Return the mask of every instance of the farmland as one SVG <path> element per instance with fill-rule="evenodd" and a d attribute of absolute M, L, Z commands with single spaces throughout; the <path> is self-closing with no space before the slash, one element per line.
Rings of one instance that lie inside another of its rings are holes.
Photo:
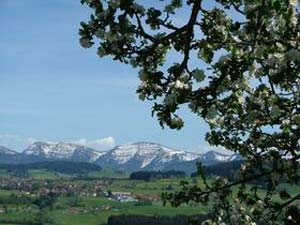
<path fill-rule="evenodd" d="M 130 179 L 129 174 L 117 171 L 109 170 L 92 171 L 85 174 L 67 174 L 55 172 L 43 169 L 29 169 L 26 173 L 26 177 L 13 177 L 10 171 L 0 170 L 0 224 L 4 225 L 31 224 L 36 225 L 40 224 L 73 225 L 81 225 L 85 224 L 94 225 L 106 225 L 109 217 L 113 215 L 167 216 L 171 217 L 183 215 L 189 216 L 196 215 L 206 215 L 209 211 L 209 205 L 205 206 L 193 203 L 182 205 L 178 208 L 171 207 L 169 204 L 163 205 L 161 198 L 161 193 L 166 192 L 173 192 L 181 189 L 180 183 L 183 179 L 191 184 L 201 185 L 200 181 L 196 178 L 187 177 L 183 178 L 153 179 L 147 181 Z M 280 185 L 279 189 L 286 190 L 293 195 L 299 193 L 300 189 L 297 185 L 292 186 L 284 183 Z M 265 191 L 262 189 L 258 190 L 259 195 L 264 195 Z M 280 201 L 279 196 L 275 196 L 275 201 Z M 251 183 L 246 186 L 251 189 Z M 235 193 L 239 187 L 234 187 Z M 212 182 L 209 178 L 208 183 Z"/>
<path fill-rule="evenodd" d="M 43 170 L 29 170 L 27 178 L 11 178 L 2 170 L 1 177 L 1 183 L 5 180 L 10 181 L 16 179 L 25 187 L 23 188 L 13 188 L 3 187 L 0 191 L 0 224 L 38 224 L 42 220 L 44 224 L 78 225 L 87 224 L 106 224 L 108 217 L 112 215 L 147 215 L 151 216 L 155 215 L 160 216 L 191 215 L 203 214 L 208 210 L 198 205 L 185 205 L 179 208 L 174 208 L 169 205 L 164 206 L 160 198 L 161 193 L 167 191 L 174 191 L 179 189 L 180 179 L 165 179 L 149 181 L 133 180 L 127 179 L 125 174 L 113 171 L 108 171 L 94 172 L 90 174 L 93 179 L 74 179 L 62 174 L 55 173 Z M 44 196 L 46 193 L 43 187 L 33 189 L 23 190 L 27 186 L 34 187 L 44 183 L 57 189 L 56 186 L 63 187 L 75 187 L 78 192 L 74 193 L 72 189 L 65 193 L 61 193 L 50 200 Z M 115 193 L 129 193 L 139 201 L 119 201 L 111 197 L 107 196 L 106 192 Z M 88 190 L 95 190 L 87 187 L 94 187 L 95 183 L 101 188 L 101 192 L 87 191 Z M 185 179 L 192 181 L 190 177 Z M 36 190 L 43 190 L 39 192 Z"/>

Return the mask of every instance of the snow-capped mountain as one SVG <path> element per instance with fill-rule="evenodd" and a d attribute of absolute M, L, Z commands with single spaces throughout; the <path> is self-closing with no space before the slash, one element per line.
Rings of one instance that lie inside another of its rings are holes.
<path fill-rule="evenodd" d="M 103 168 L 111 168 L 125 171 L 150 170 L 180 170 L 189 173 L 196 171 L 196 162 L 201 161 L 203 165 L 213 165 L 222 162 L 229 162 L 238 160 L 242 160 L 242 156 L 235 154 L 231 155 L 219 153 L 214 151 L 210 151 L 206 153 L 202 154 L 195 153 L 172 149 L 156 143 L 142 142 L 127 144 L 117 146 L 111 150 L 104 152 L 100 152 L 88 147 L 76 144 L 64 143 L 36 142 L 21 153 L 15 152 L 0 145 L 0 163 L 27 163 L 54 160 L 65 160 L 85 162 L 95 163 L 99 165 Z"/>
<path fill-rule="evenodd" d="M 206 165 L 211 164 L 215 164 L 217 162 L 224 162 L 233 161 L 237 155 L 235 154 L 232 155 L 220 153 L 215 151 L 209 151 L 201 155 L 200 158 L 201 162 L 205 163 Z"/>
<path fill-rule="evenodd" d="M 129 171 L 142 170 L 168 170 L 172 169 L 176 170 L 181 164 L 185 164 L 184 167 L 188 167 L 189 163 L 192 163 L 193 171 L 196 165 L 196 161 L 202 161 L 204 165 L 208 165 L 215 164 L 219 162 L 226 162 L 231 160 L 232 155 L 227 155 L 215 152 L 212 151 L 204 154 L 200 154 L 194 153 L 168 148 L 159 144 L 146 142 L 139 142 L 137 143 L 120 145 L 109 151 L 98 158 L 95 162 L 104 168 L 109 167 L 117 169 Z"/>
<path fill-rule="evenodd" d="M 67 143 L 59 142 L 61 143 L 40 142 L 36 142 L 30 146 L 25 150 L 23 151 L 23 155 L 40 157 L 41 158 L 55 160 L 67 160 L 87 162 L 93 162 L 97 160 L 103 153 L 97 151 L 93 149 L 88 147 L 75 144 Z"/>
<path fill-rule="evenodd" d="M 120 145 L 109 151 L 105 154 L 101 156 L 97 159 L 96 163 L 104 167 L 110 167 L 130 171 L 143 169 L 144 170 L 160 170 L 164 169 L 164 165 L 170 162 L 175 161 L 190 161 L 195 159 L 199 157 L 199 155 L 194 153 L 185 152 L 185 151 L 174 150 L 155 143 L 143 142 L 139 142 L 137 143 Z"/>

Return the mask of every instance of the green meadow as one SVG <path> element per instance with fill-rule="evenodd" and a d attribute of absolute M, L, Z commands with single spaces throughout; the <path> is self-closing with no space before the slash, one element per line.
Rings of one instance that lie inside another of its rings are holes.
<path fill-rule="evenodd" d="M 37 206 L 32 203 L 38 197 L 21 191 L 13 190 L 0 190 L 0 209 L 6 208 L 6 213 L 0 213 L 0 224 L 36 224 L 33 222 L 27 222 L 39 217 L 42 213 L 44 221 L 50 220 L 50 223 L 44 222 L 44 224 L 71 225 L 82 225 L 86 224 L 93 225 L 106 224 L 108 217 L 112 215 L 147 215 L 151 216 L 155 215 L 160 216 L 191 215 L 203 214 L 207 212 L 206 208 L 199 205 L 184 205 L 179 208 L 174 208 L 169 205 L 164 206 L 162 201 L 159 200 L 162 192 L 179 190 L 181 179 L 166 179 L 150 181 L 149 182 L 138 180 L 129 180 L 126 175 L 111 171 L 102 171 L 90 175 L 94 178 L 99 176 L 99 180 L 109 176 L 115 176 L 108 187 L 106 191 L 119 192 L 131 192 L 135 196 L 145 198 L 156 199 L 144 203 L 128 202 L 122 202 L 110 199 L 104 196 L 99 197 L 89 196 L 61 196 L 57 198 L 54 204 L 51 208 L 47 208 L 40 210 Z M 46 180 L 66 179 L 62 175 L 42 170 L 33 170 L 29 172 L 29 179 Z M 27 203 L 15 202 L 8 202 L 11 195 L 22 195 L 26 196 L 32 201 Z M 83 183 L 87 184 L 95 180 L 72 180 L 73 183 Z M 120 179 L 116 179 L 118 175 Z"/>
<path fill-rule="evenodd" d="M 30 194 L 21 190 L 0 190 L 0 211 L 6 210 L 0 213 L 0 225 L 35 224 L 39 224 L 39 220 L 42 224 L 71 225 L 106 225 L 108 218 L 112 215 L 136 215 L 159 216 L 193 215 L 206 214 L 209 210 L 209 206 L 203 206 L 191 203 L 176 208 L 172 207 L 168 204 L 164 206 L 160 198 L 162 192 L 173 192 L 180 189 L 180 181 L 183 179 L 164 179 L 148 181 L 136 180 L 132 180 L 128 179 L 127 174 L 113 171 L 102 171 L 89 174 L 89 179 L 71 179 L 67 175 L 54 173 L 44 170 L 30 170 L 26 179 L 31 180 L 33 179 L 41 181 L 45 181 L 49 180 L 53 182 L 65 181 L 74 184 L 88 185 L 92 182 L 104 180 L 111 176 L 109 184 L 104 191 L 117 192 L 131 192 L 135 197 L 152 200 L 136 202 L 122 202 L 105 197 L 107 196 L 61 195 L 56 198 L 54 204 L 49 207 L 40 208 L 34 203 L 39 199 L 37 195 Z M 286 189 L 293 194 L 299 193 L 300 189 L 299 187 L 286 184 L 281 184 L 280 189 Z M 188 182 L 200 185 L 199 181 L 191 178 L 185 178 Z M 4 179 L 10 175 L 1 170 L 0 176 Z M 260 195 L 264 194 L 264 190 L 259 190 Z M 236 187 L 233 191 L 237 191 Z"/>

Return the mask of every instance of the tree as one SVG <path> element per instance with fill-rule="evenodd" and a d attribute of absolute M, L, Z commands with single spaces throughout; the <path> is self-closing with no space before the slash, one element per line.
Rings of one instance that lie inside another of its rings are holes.
<path fill-rule="evenodd" d="M 210 184 L 199 171 L 205 185 L 200 187 L 184 183 L 182 192 L 165 195 L 166 199 L 176 206 L 189 201 L 206 203 L 214 198 L 214 218 L 206 223 L 213 224 L 300 224 L 300 208 L 296 203 L 300 198 L 300 194 L 293 194 L 279 186 L 282 181 L 295 185 L 299 179 L 300 135 L 300 104 L 299 99 L 300 37 L 299 4 L 297 0 L 217 0 L 213 1 L 191 0 L 172 0 L 144 2 L 132 0 L 81 0 L 93 10 L 89 21 L 81 23 L 80 42 L 83 47 L 88 48 L 94 45 L 97 40 L 98 53 L 99 57 L 108 56 L 139 69 L 139 76 L 141 83 L 137 91 L 141 100 L 150 100 L 154 102 L 152 114 L 156 115 L 161 126 L 167 126 L 173 129 L 181 129 L 185 122 L 178 114 L 179 108 L 187 106 L 194 113 L 205 120 L 211 127 L 205 139 L 212 145 L 222 146 L 243 156 L 245 161 L 238 179 L 233 183 L 221 178 Z M 258 178 L 263 179 L 266 183 L 266 194 L 258 194 L 258 185 L 249 187 L 244 183 Z M 188 22 L 184 24 L 176 22 L 179 14 Z M 231 191 L 234 186 L 239 187 L 237 192 Z M 279 200 L 275 197 L 280 190 Z"/>

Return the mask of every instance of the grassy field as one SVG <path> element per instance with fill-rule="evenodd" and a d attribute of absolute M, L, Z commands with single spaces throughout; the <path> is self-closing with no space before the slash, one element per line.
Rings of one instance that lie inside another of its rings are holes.
<path fill-rule="evenodd" d="M 15 190 L 0 190 L 0 209 L 7 209 L 5 213 L 0 213 L 0 221 L 6 221 L 0 225 L 25 224 L 25 221 L 29 219 L 43 217 L 52 219 L 52 223 L 42 223 L 45 224 L 70 225 L 105 225 L 109 216 L 114 215 L 135 215 L 164 216 L 187 215 L 206 214 L 210 208 L 194 204 L 184 205 L 178 208 L 174 208 L 169 205 L 163 206 L 163 204 L 159 199 L 162 192 L 173 192 L 180 189 L 180 179 L 165 179 L 149 181 L 135 180 L 130 180 L 126 177 L 129 175 L 122 173 L 108 170 L 89 174 L 90 180 L 69 180 L 75 184 L 88 184 L 95 181 L 93 179 L 105 179 L 112 176 L 116 179 L 110 179 L 110 184 L 107 186 L 105 191 L 120 192 L 131 192 L 134 196 L 153 200 L 146 202 L 137 204 L 136 202 L 122 202 L 110 199 L 104 196 L 99 197 L 87 196 L 59 196 L 52 207 L 41 210 L 34 204 L 30 203 L 14 202 L 8 202 L 4 199 L 8 199 L 12 195 L 20 195 L 22 192 Z M 50 172 L 43 170 L 30 170 L 28 179 L 32 179 L 43 180 L 48 179 L 57 182 L 56 179 L 63 180 L 67 180 L 68 176 Z M 293 186 L 286 184 L 282 184 L 280 189 L 286 189 L 292 194 L 296 194 L 300 192 L 300 187 Z M 0 170 L 0 176 L 5 177 L 9 177 L 6 173 Z M 33 201 L 38 196 L 27 195 Z M 191 178 L 185 178 L 191 183 L 196 181 Z M 259 190 L 260 195 L 264 194 L 264 190 Z M 249 184 L 248 188 L 252 187 Z"/>
<path fill-rule="evenodd" d="M 201 214 L 207 212 L 207 209 L 200 206 L 192 205 L 185 205 L 179 208 L 174 208 L 169 205 L 163 207 L 163 203 L 159 200 L 145 204 L 138 204 L 135 202 L 121 202 L 116 200 L 112 200 L 106 197 L 78 196 L 69 197 L 63 196 L 64 197 L 59 197 L 52 208 L 43 211 L 43 215 L 52 219 L 55 223 L 53 224 L 66 225 L 93 225 L 106 224 L 108 217 L 112 215 L 120 215 L 124 214 L 129 215 L 161 215 L 171 216 L 180 215 L 192 215 Z M 180 179 L 166 179 L 147 182 L 138 180 L 130 180 L 122 178 L 113 180 L 111 184 L 107 189 L 113 192 L 130 192 L 137 196 L 159 199 L 161 192 L 178 190 L 180 181 Z M 7 213 L 0 214 L 0 221 L 5 219 L 8 223 L 0 223 L 1 224 L 13 224 L 13 221 L 16 221 L 15 225 L 27 218 L 33 218 L 38 216 L 39 210 L 36 206 L 25 204 L 1 204 L 1 200 L 0 202 L 0 208 L 8 208 Z M 46 171 L 30 171 L 30 176 L 36 179 L 56 179 L 58 177 Z M 20 194 L 20 191 L 14 191 L 0 190 L 0 199 L 10 196 L 12 194 Z M 109 171 L 104 173 L 95 175 L 105 177 L 110 173 L 111 175 L 114 172 Z M 72 181 L 74 182 L 85 183 L 91 182 L 93 181 L 82 180 Z M 124 177 L 123 173 L 121 177 Z"/>
<path fill-rule="evenodd" d="M 32 179 L 47 179 L 49 180 L 64 179 L 78 176 L 76 174 L 72 175 L 54 172 L 52 171 L 48 171 L 45 169 L 29 169 L 27 172 L 26 176 L 21 178 Z M 86 174 L 83 176 L 87 179 L 94 179 L 111 178 L 116 179 L 127 178 L 129 177 L 129 173 L 122 172 L 109 169 L 102 169 L 104 170 L 94 172 L 90 172 Z M 13 175 L 6 170 L 4 169 L 0 169 L 0 179 L 3 178 L 7 178 L 13 176 Z"/>
<path fill-rule="evenodd" d="M 28 178 L 31 179 L 47 179 L 49 180 L 54 179 L 58 179 L 61 177 L 57 174 L 52 172 L 50 172 L 46 170 L 29 170 L 28 173 Z"/>
<path fill-rule="evenodd" d="M 84 207 L 85 211 L 81 212 L 75 212 L 71 210 L 66 205 L 67 198 L 61 198 L 57 204 L 61 204 L 60 206 L 64 208 L 64 209 L 49 211 L 49 215 L 53 218 L 60 224 L 64 225 L 68 225 L 75 224 L 73 225 L 92 224 L 105 224 L 109 216 L 113 215 L 117 215 L 124 214 L 128 215 L 132 214 L 137 215 L 165 215 L 169 216 L 180 215 L 193 215 L 205 212 L 205 209 L 200 207 L 188 206 L 188 205 L 178 208 L 173 208 L 169 206 L 163 206 L 161 202 L 156 202 L 151 205 L 145 205 L 137 206 L 134 202 L 123 203 L 113 200 L 109 200 L 106 198 L 101 198 L 83 197 L 80 202 Z M 98 207 L 104 205 L 113 207 L 108 210 L 95 209 Z"/>
<path fill-rule="evenodd" d="M 3 169 L 0 169 L 0 178 L 3 177 L 8 177 L 9 175 L 7 171 Z"/>
<path fill-rule="evenodd" d="M 110 169 L 103 169 L 103 170 L 95 172 L 91 172 L 87 174 L 88 177 L 93 178 L 117 178 L 115 179 L 127 178 L 129 177 L 129 173 L 118 171 L 117 171 Z"/>

